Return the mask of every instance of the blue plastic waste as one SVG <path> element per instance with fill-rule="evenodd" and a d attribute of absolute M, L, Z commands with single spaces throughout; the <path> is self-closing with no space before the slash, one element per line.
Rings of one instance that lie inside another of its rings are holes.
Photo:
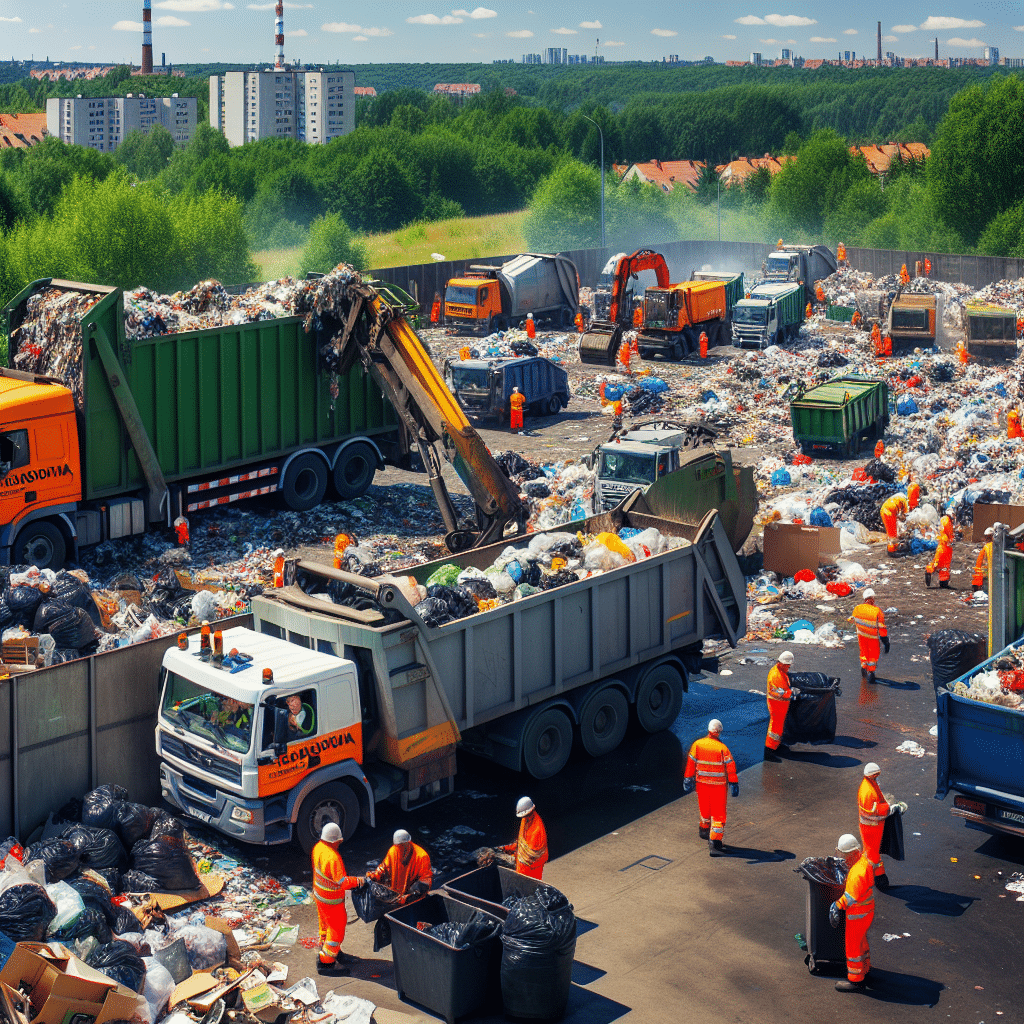
<path fill-rule="evenodd" d="M 614 384 L 607 384 L 605 388 L 605 398 L 612 402 L 623 397 L 625 388 L 623 386 Z"/>
<path fill-rule="evenodd" d="M 918 412 L 918 406 L 912 397 L 907 397 L 898 401 L 896 408 L 897 414 L 903 416 L 911 415 Z"/>
<path fill-rule="evenodd" d="M 656 377 L 646 377 L 639 380 L 639 386 L 644 389 L 656 393 L 662 393 L 669 390 L 669 386 L 663 379 Z"/>
<path fill-rule="evenodd" d="M 792 479 L 788 470 L 784 468 L 780 468 L 773 472 L 771 478 L 771 486 L 787 486 L 792 483 Z"/>
<path fill-rule="evenodd" d="M 523 568 L 518 560 L 513 560 L 505 565 L 505 571 L 512 579 L 516 584 L 522 582 L 524 574 Z"/>
<path fill-rule="evenodd" d="M 812 511 L 810 517 L 810 525 L 817 527 L 832 527 L 833 523 L 828 513 L 822 507 L 815 507 Z"/>
<path fill-rule="evenodd" d="M 809 630 L 813 632 L 815 627 L 809 620 L 804 619 L 800 619 L 786 627 L 790 633 L 794 633 L 799 630 L 804 629 Z"/>
<path fill-rule="evenodd" d="M 991 389 L 994 393 L 1001 397 L 1007 397 L 1007 393 L 1004 384 L 1000 381 Z"/>
<path fill-rule="evenodd" d="M 937 546 L 937 542 L 933 540 L 929 540 L 917 537 L 913 537 L 909 542 L 910 552 L 915 555 L 925 552 L 931 552 L 936 550 Z"/>
<path fill-rule="evenodd" d="M 620 539 L 626 540 L 639 535 L 642 531 L 637 528 L 624 527 L 619 530 L 618 535 Z"/>
<path fill-rule="evenodd" d="M 703 392 L 701 399 L 702 403 L 706 403 L 710 401 L 718 401 L 719 399 L 716 393 L 710 389 Z"/>

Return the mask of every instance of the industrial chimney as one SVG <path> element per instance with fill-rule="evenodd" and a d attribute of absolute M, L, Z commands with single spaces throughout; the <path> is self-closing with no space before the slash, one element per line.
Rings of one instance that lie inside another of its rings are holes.
<path fill-rule="evenodd" d="M 275 11 L 276 18 L 275 29 L 275 44 L 277 48 L 275 67 L 277 69 L 282 69 L 285 65 L 284 42 L 283 13 L 284 9 L 283 0 L 277 0 Z"/>
<path fill-rule="evenodd" d="M 153 73 L 153 59 L 151 25 L 151 0 L 143 0 L 143 39 L 141 69 L 142 75 L 149 75 Z"/>
<path fill-rule="evenodd" d="M 934 47 L 935 59 L 936 63 L 939 59 L 939 42 L 936 36 L 934 43 Z"/>
<path fill-rule="evenodd" d="M 877 59 L 879 63 L 882 61 L 882 28 L 880 20 L 877 24 Z"/>

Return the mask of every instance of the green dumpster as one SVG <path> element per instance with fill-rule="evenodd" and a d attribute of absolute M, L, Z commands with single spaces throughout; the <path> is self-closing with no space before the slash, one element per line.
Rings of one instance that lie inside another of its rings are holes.
<path fill-rule="evenodd" d="M 888 423 L 889 412 L 887 383 L 883 379 L 853 374 L 833 379 L 797 395 L 791 402 L 790 409 L 794 440 L 806 455 L 857 456 L 863 440 L 880 440 Z"/>

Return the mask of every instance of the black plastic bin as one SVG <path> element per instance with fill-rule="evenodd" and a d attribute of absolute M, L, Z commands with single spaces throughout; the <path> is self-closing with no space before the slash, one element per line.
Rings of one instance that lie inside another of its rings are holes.
<path fill-rule="evenodd" d="M 507 918 L 508 909 L 502 905 L 504 900 L 517 892 L 520 896 L 529 896 L 546 883 L 501 865 L 492 864 L 485 867 L 477 868 L 446 883 L 443 887 L 445 892 L 456 899 L 494 915 L 503 921 Z"/>
<path fill-rule="evenodd" d="M 457 949 L 418 929 L 417 922 L 439 924 L 447 921 L 466 922 L 480 910 L 440 893 L 433 893 L 418 901 L 390 912 L 385 916 L 391 925 L 392 954 L 396 987 L 400 999 L 416 1003 L 452 1024 L 457 1019 L 479 1010 L 500 994 L 500 972 L 502 952 L 499 921 L 487 914 L 499 927 L 494 936 L 474 947 Z"/>
<path fill-rule="evenodd" d="M 806 962 L 809 972 L 814 973 L 820 971 L 845 973 L 846 967 L 845 942 L 845 913 L 837 929 L 833 929 L 829 922 L 829 909 L 843 894 L 847 869 L 843 860 L 835 857 L 805 859 L 795 870 L 807 880 L 809 885 L 806 906 L 806 927 L 805 936 L 808 952 Z"/>
<path fill-rule="evenodd" d="M 987 636 L 955 629 L 948 629 L 932 633 L 928 640 L 932 670 L 933 685 L 936 691 L 957 679 L 988 659 Z"/>
<path fill-rule="evenodd" d="M 791 703 L 786 717 L 782 739 L 783 744 L 804 743 L 817 744 L 834 742 L 837 725 L 836 697 L 841 696 L 841 679 L 814 672 L 790 673 L 789 680 L 791 686 L 800 689 L 800 693 Z"/>

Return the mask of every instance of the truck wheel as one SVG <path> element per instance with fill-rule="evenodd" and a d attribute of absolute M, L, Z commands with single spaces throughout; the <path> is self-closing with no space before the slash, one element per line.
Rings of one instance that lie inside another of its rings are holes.
<path fill-rule="evenodd" d="M 359 801 L 352 789 L 346 783 L 334 782 L 318 788 L 305 798 L 300 806 L 295 826 L 297 837 L 304 851 L 309 854 L 320 837 L 323 827 L 330 822 L 338 823 L 344 840 L 349 840 L 355 832 L 360 819 Z"/>
<path fill-rule="evenodd" d="M 672 357 L 674 361 L 681 361 L 684 357 L 684 349 L 681 342 L 677 341 L 674 345 L 673 350 L 673 355 Z"/>
<path fill-rule="evenodd" d="M 340 499 L 346 500 L 362 496 L 372 483 L 377 467 L 377 455 L 369 444 L 359 442 L 348 446 L 340 453 L 335 463 L 332 475 L 333 489 Z"/>
<path fill-rule="evenodd" d="M 584 707 L 580 717 L 580 734 L 583 747 L 590 756 L 599 757 L 616 749 L 624 737 L 628 723 L 628 702 L 621 690 L 613 686 L 607 686 L 591 696 Z"/>
<path fill-rule="evenodd" d="M 545 779 L 554 775 L 564 767 L 570 755 L 572 743 L 572 725 L 565 712 L 557 708 L 549 708 L 537 715 L 529 724 L 523 738 L 523 753 L 526 770 L 536 779 Z"/>
<path fill-rule="evenodd" d="M 326 491 L 328 471 L 325 462 L 319 457 L 311 453 L 307 453 L 298 456 L 289 464 L 280 487 L 280 492 L 286 505 L 294 511 L 306 511 L 318 505 L 323 499 Z"/>
<path fill-rule="evenodd" d="M 678 716 L 682 704 L 683 682 L 679 672 L 674 666 L 667 662 L 654 667 L 646 674 L 638 687 L 636 701 L 636 714 L 641 727 L 651 734 L 669 728 Z"/>
<path fill-rule="evenodd" d="M 561 409 L 561 401 L 557 395 L 552 395 L 548 400 L 546 404 L 546 413 L 552 416 L 557 415 Z"/>
<path fill-rule="evenodd" d="M 57 571 L 63 567 L 66 555 L 66 543 L 63 535 L 56 525 L 46 520 L 37 520 L 26 525 L 18 533 L 11 550 L 11 558 L 12 564 L 34 565 L 40 569 L 48 568 Z"/>

